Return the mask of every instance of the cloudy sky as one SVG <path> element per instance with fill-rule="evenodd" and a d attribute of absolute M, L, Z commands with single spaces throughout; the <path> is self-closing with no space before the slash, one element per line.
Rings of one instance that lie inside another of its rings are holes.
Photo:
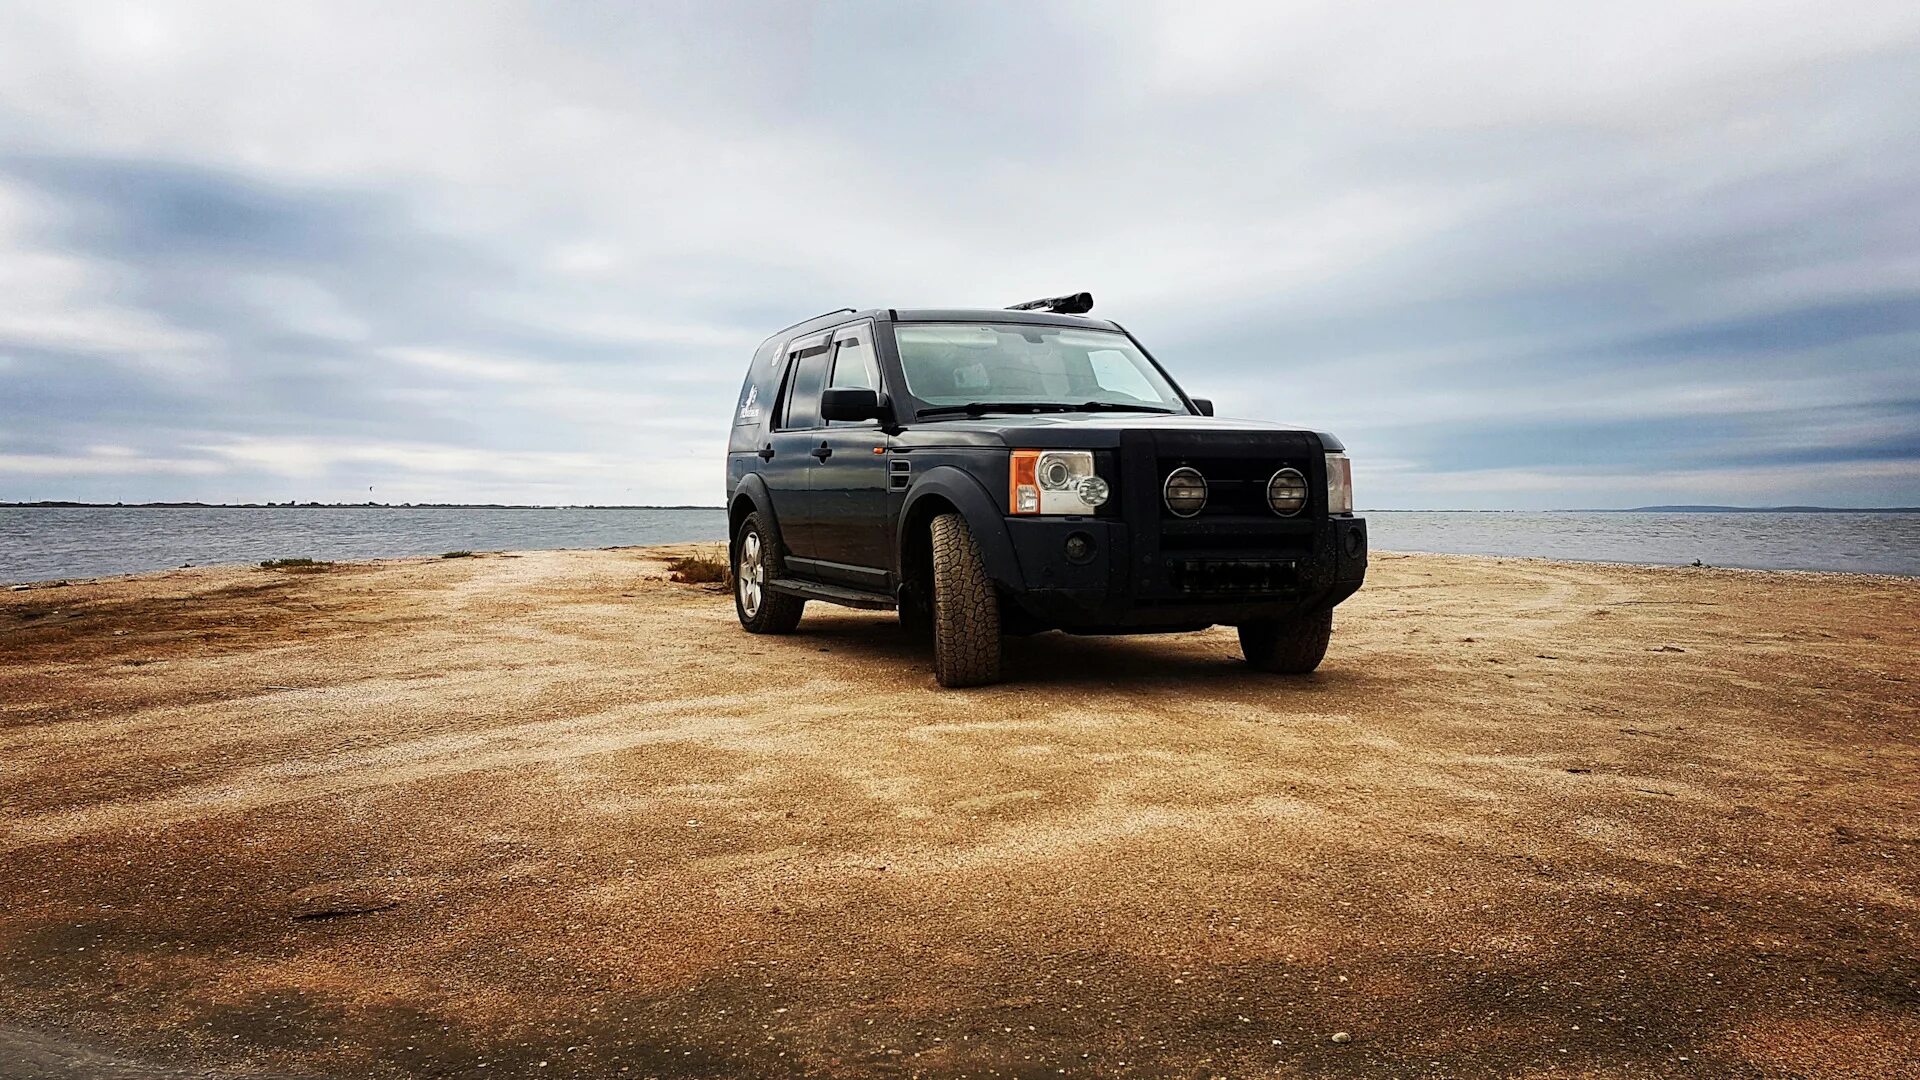
<path fill-rule="evenodd" d="M 762 336 L 834 306 L 984 306 L 1084 288 L 1224 415 L 1290 420 L 1337 432 L 1351 447 L 1362 507 L 1569 507 L 1675 502 L 1920 504 L 1920 5 L 1894 3 L 1320 4 L 814 4 L 0 3 L 0 498 L 720 503 L 722 438 L 747 356 Z"/>

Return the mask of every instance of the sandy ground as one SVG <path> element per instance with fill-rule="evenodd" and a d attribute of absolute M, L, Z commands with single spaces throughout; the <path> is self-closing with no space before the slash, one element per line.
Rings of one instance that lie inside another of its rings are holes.
<path fill-rule="evenodd" d="M 1311 679 L 1259 676 L 1239 665 L 1231 631 L 1122 640 L 1047 636 L 1014 643 L 1010 686 L 942 692 L 889 616 L 813 606 L 795 637 L 752 638 L 737 629 L 727 594 L 665 581 L 660 549 L 359 563 L 314 573 L 207 569 L 0 594 L 0 1075 L 19 1076 L 1301 1076 L 1920 1076 L 1920 580 L 1381 555 L 1366 589 L 1342 609 L 1328 663 Z"/>

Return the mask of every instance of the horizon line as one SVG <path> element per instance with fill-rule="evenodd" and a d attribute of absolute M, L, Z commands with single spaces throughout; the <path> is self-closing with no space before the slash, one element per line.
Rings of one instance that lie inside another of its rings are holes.
<path fill-rule="evenodd" d="M 0 509 L 349 509 L 652 510 L 725 510 L 727 506 L 716 504 L 643 504 L 451 502 L 447 503 L 327 502 L 313 501 L 214 503 L 190 500 L 159 500 L 140 502 L 91 502 L 72 500 L 0 500 Z M 1373 507 L 1357 510 L 1356 514 L 1377 513 L 1631 513 L 1635 512 L 1752 513 L 1920 513 L 1920 506 L 1835 506 L 1802 504 L 1755 506 L 1728 504 L 1655 504 L 1629 507 L 1497 508 L 1439 508 Z"/>

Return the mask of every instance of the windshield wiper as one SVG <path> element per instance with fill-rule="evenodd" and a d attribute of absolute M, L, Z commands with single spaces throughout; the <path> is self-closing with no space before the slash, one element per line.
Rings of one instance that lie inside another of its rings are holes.
<path fill-rule="evenodd" d="M 1089 401 L 1076 405 L 1066 407 L 1074 411 L 1119 411 L 1161 414 L 1173 414 L 1175 410 L 1155 406 L 1108 402 Z"/>
<path fill-rule="evenodd" d="M 978 402 L 959 405 L 933 407 L 917 410 L 916 418 L 950 415 L 978 416 L 990 412 L 1041 412 L 1120 411 L 1171 414 L 1173 410 L 1153 406 L 1091 401 L 1077 404 L 1061 402 Z"/>
<path fill-rule="evenodd" d="M 924 418 L 932 416 L 955 415 L 978 416 L 988 412 L 1053 411 L 1072 408 L 1072 406 L 1046 402 L 974 402 L 961 405 L 940 406 L 916 410 L 916 418 Z"/>

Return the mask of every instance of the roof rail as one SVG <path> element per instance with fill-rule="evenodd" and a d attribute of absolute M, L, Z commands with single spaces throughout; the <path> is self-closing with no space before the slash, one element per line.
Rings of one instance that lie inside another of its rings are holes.
<path fill-rule="evenodd" d="M 1041 299 L 1010 305 L 1006 310 L 1042 310 L 1062 314 L 1084 314 L 1093 307 L 1093 298 L 1090 292 L 1081 292 L 1062 296 Z"/>
<path fill-rule="evenodd" d="M 854 313 L 857 309 L 850 307 L 843 307 L 818 314 L 795 322 L 775 332 L 776 335 L 804 324 L 822 318 L 843 313 Z"/>

